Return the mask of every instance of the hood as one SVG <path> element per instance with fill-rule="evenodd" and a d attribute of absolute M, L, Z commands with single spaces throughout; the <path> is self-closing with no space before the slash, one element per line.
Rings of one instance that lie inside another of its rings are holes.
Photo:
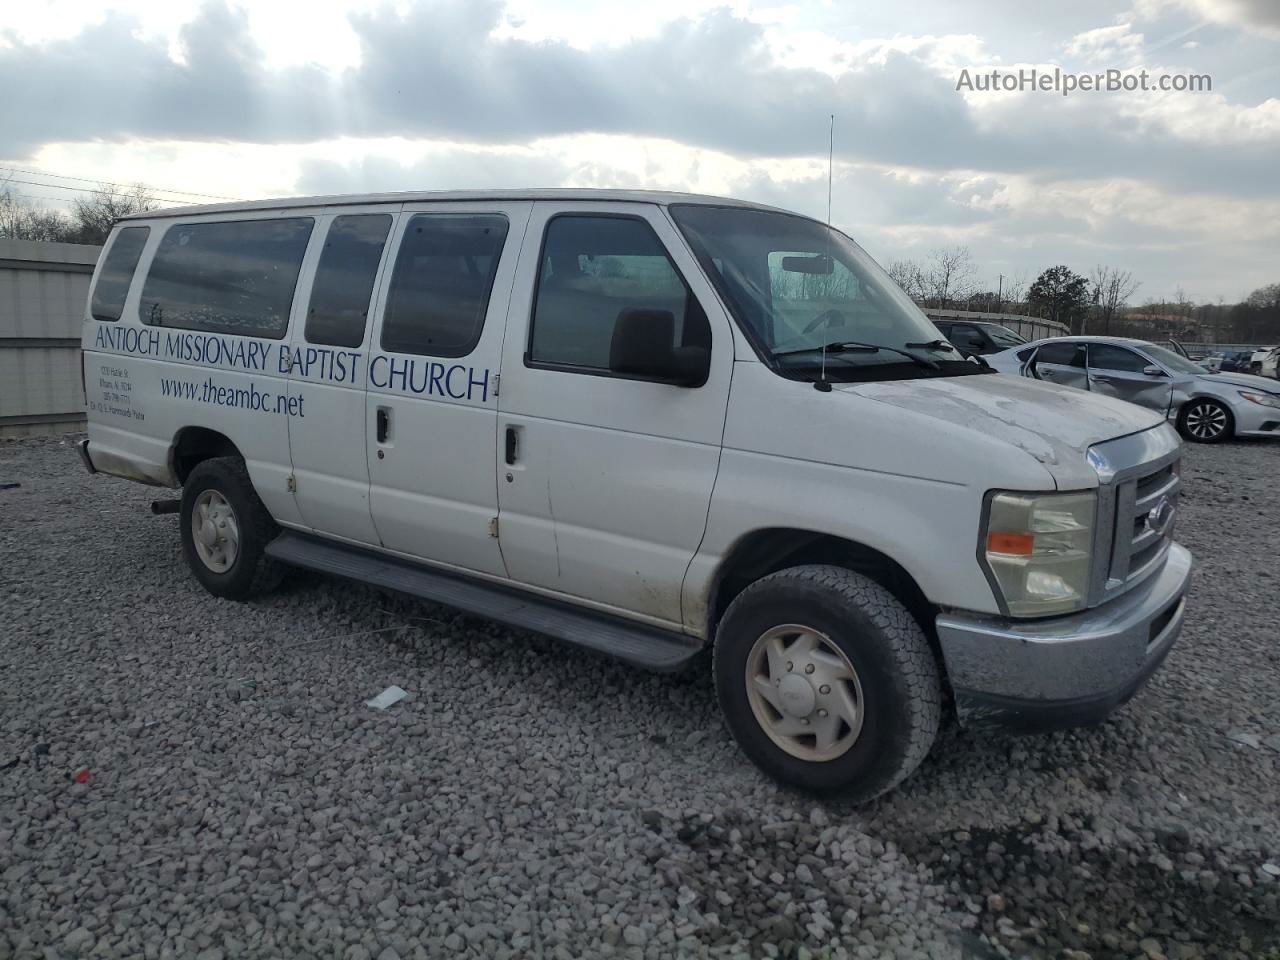
<path fill-rule="evenodd" d="M 1231 385 L 1247 389 L 1252 389 L 1275 394 L 1280 392 L 1280 380 L 1243 373 L 1219 372 L 1219 373 L 1195 375 L 1197 379 L 1214 383 Z"/>
<path fill-rule="evenodd" d="M 1161 414 L 1130 403 L 1050 383 L 998 374 L 945 378 L 836 385 L 836 389 L 917 413 L 1004 442 L 1031 455 L 1052 474 L 1060 488 L 1096 486 L 1097 476 L 1085 458 L 1091 445 L 1148 429 L 1165 422 Z"/>

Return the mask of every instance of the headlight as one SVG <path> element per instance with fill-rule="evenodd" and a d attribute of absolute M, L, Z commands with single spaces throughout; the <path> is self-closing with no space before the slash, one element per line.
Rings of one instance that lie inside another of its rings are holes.
<path fill-rule="evenodd" d="M 1095 492 L 1060 494 L 1032 494 L 996 493 L 990 498 L 981 551 L 984 563 L 1009 615 L 1017 617 L 1047 616 L 1084 609 L 1088 600 L 1097 497 Z"/>
<path fill-rule="evenodd" d="M 1259 393 L 1244 391 L 1238 391 L 1241 397 L 1256 404 L 1276 408 L 1280 408 L 1280 395 L 1276 395 L 1265 393 Z"/>

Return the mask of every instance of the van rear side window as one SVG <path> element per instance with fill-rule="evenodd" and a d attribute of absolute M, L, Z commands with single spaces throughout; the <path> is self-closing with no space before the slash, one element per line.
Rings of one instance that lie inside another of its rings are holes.
<path fill-rule="evenodd" d="M 375 280 L 392 219 L 388 214 L 338 216 L 330 225 L 312 289 L 305 330 L 306 341 L 316 344 L 353 347 L 362 345 Z"/>
<path fill-rule="evenodd" d="M 141 254 L 149 235 L 150 227 L 127 227 L 118 232 L 107 254 L 95 286 L 91 302 L 91 314 L 98 321 L 116 321 L 120 319 L 128 292 Z"/>
<path fill-rule="evenodd" d="M 492 286 L 509 225 L 502 215 L 418 214 L 408 221 L 396 260 L 381 335 L 381 346 L 384 351 L 442 357 L 459 357 L 470 353 L 480 338 Z"/>
<path fill-rule="evenodd" d="M 311 217 L 263 220 L 177 224 L 168 230 L 161 241 L 146 280 L 139 308 L 141 322 L 152 325 L 280 340 L 286 333 L 297 278 L 314 223 Z"/>

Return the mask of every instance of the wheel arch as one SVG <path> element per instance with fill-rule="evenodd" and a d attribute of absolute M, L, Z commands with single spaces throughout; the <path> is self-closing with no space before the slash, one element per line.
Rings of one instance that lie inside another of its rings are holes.
<path fill-rule="evenodd" d="M 231 439 L 221 432 L 202 426 L 187 426 L 178 431 L 170 448 L 170 469 L 180 484 L 184 484 L 193 469 L 201 462 L 216 457 L 232 456 L 244 460 L 242 453 Z"/>
<path fill-rule="evenodd" d="M 761 528 L 745 534 L 735 542 L 717 568 L 708 593 L 706 637 L 713 640 L 718 625 L 733 599 L 751 583 L 779 570 L 810 564 L 829 564 L 844 567 L 862 573 L 886 589 L 908 609 L 935 646 L 936 638 L 933 622 L 936 607 L 928 599 L 913 576 L 896 560 L 881 550 L 854 540 L 818 531 L 786 527 Z"/>

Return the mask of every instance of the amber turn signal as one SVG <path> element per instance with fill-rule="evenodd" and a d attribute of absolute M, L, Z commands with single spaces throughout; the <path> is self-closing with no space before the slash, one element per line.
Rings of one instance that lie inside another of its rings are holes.
<path fill-rule="evenodd" d="M 1033 552 L 1035 539 L 1034 534 L 1022 532 L 1015 533 L 1003 532 L 990 532 L 987 538 L 987 552 L 1002 555 L 1031 556 Z"/>

